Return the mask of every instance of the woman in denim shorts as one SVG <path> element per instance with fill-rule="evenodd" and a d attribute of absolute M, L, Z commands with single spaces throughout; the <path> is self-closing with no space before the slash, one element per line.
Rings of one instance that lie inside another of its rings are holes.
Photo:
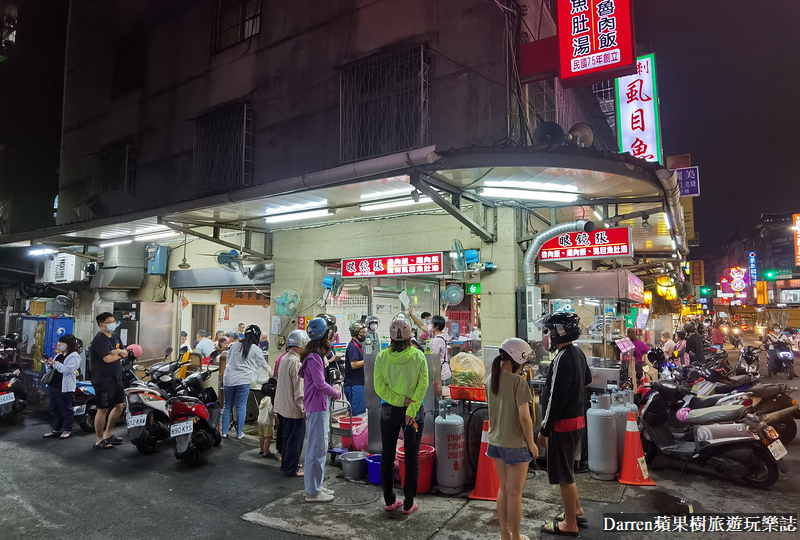
<path fill-rule="evenodd" d="M 500 482 L 497 498 L 497 508 L 502 540 L 529 540 L 521 534 L 522 494 L 527 476 L 530 461 L 538 456 L 538 449 L 533 438 L 533 423 L 530 411 L 532 396 L 527 382 L 522 375 L 522 366 L 532 358 L 532 349 L 523 339 L 509 338 L 501 345 L 499 354 L 493 361 L 487 396 L 490 425 L 487 456 L 494 459 Z"/>

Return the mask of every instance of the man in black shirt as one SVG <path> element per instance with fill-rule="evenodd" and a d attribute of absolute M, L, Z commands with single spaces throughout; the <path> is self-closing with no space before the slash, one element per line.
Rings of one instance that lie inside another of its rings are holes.
<path fill-rule="evenodd" d="M 123 379 L 120 359 L 128 357 L 128 352 L 124 349 L 120 338 L 112 333 L 119 326 L 112 313 L 105 312 L 96 316 L 96 321 L 100 329 L 90 345 L 90 356 L 92 364 L 92 383 L 94 387 L 98 410 L 94 421 L 96 437 L 95 449 L 111 449 L 113 445 L 122 443 L 122 439 L 113 436 L 113 429 L 125 406 Z"/>
<path fill-rule="evenodd" d="M 686 343 L 686 352 L 689 356 L 690 362 L 699 361 L 703 361 L 705 355 L 704 350 L 703 338 L 697 333 L 697 329 L 694 322 L 687 322 L 684 326 L 684 330 L 687 334 Z"/>
<path fill-rule="evenodd" d="M 343 390 L 352 408 L 352 412 L 353 416 L 360 415 L 366 412 L 365 397 L 364 358 L 364 349 L 363 344 L 366 337 L 366 329 L 363 323 L 357 322 L 350 325 L 350 331 L 352 339 L 346 350 L 345 363 L 345 373 Z"/>

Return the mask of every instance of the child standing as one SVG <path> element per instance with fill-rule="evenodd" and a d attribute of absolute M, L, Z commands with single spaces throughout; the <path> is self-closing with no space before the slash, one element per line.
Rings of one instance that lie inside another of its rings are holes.
<path fill-rule="evenodd" d="M 275 417 L 272 400 L 269 396 L 265 396 L 259 404 L 258 429 L 260 437 L 260 455 L 265 458 L 276 458 L 275 454 L 270 452 L 270 448 L 274 434 Z"/>

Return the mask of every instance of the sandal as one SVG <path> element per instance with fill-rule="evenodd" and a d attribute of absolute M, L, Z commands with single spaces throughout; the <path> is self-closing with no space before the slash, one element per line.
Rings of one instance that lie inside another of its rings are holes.
<path fill-rule="evenodd" d="M 99 449 L 106 450 L 114 448 L 114 446 L 110 443 L 105 440 L 104 440 L 99 443 L 95 443 L 92 447 L 95 449 Z"/>
<path fill-rule="evenodd" d="M 274 453 L 268 452 L 263 454 L 262 455 L 263 458 L 268 458 L 273 459 L 277 456 Z"/>
<path fill-rule="evenodd" d="M 584 516 L 576 516 L 576 520 L 579 527 L 584 527 L 588 526 L 588 519 Z M 562 512 L 553 519 L 558 522 L 565 521 L 565 512 Z"/>
<path fill-rule="evenodd" d="M 402 512 L 403 515 L 407 515 L 411 514 L 417 510 L 418 508 L 418 506 L 415 502 L 412 507 L 409 509 L 403 509 Z"/>
<path fill-rule="evenodd" d="M 106 443 L 107 442 L 113 445 L 120 445 L 123 443 L 123 439 L 112 435 L 112 436 L 106 439 Z"/>
<path fill-rule="evenodd" d="M 47 433 L 42 437 L 47 438 L 49 438 L 58 437 L 62 435 L 62 432 L 60 431 L 52 431 Z"/>
<path fill-rule="evenodd" d="M 62 439 L 67 439 L 71 436 L 71 432 L 63 432 L 60 436 L 59 438 Z"/>
<path fill-rule="evenodd" d="M 556 535 L 575 537 L 579 536 L 578 532 L 567 531 L 563 531 L 559 529 L 557 520 L 541 526 L 541 531 L 545 533 Z"/>

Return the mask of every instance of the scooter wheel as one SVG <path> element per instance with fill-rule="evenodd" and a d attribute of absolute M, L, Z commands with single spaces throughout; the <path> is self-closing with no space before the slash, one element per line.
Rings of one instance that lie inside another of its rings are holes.
<path fill-rule="evenodd" d="M 78 424 L 83 431 L 87 433 L 95 433 L 94 422 L 94 414 L 90 413 L 86 413 L 83 418 Z"/>
<path fill-rule="evenodd" d="M 794 440 L 797 434 L 797 425 L 795 419 L 792 417 L 788 417 L 782 421 L 772 424 L 777 432 L 782 443 L 786 446 L 793 440 Z"/>
<path fill-rule="evenodd" d="M 758 454 L 753 456 L 753 458 L 747 465 L 748 469 L 744 479 L 750 486 L 758 488 L 767 488 L 771 486 L 778 480 L 780 473 L 777 463 L 772 459 L 768 459 L 763 455 Z"/>
<path fill-rule="evenodd" d="M 214 446 L 218 446 L 220 445 L 222 441 L 222 437 L 221 433 L 217 430 L 214 430 Z"/>
<path fill-rule="evenodd" d="M 190 447 L 183 455 L 183 459 L 187 466 L 192 467 L 199 465 L 200 455 L 199 451 L 195 448 Z"/>

